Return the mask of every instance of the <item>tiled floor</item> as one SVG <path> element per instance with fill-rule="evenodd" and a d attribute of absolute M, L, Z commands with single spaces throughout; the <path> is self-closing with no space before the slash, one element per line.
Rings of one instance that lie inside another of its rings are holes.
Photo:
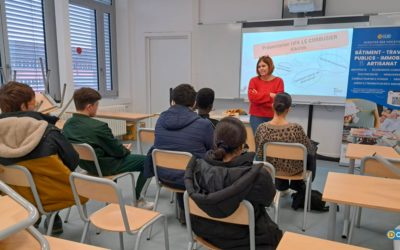
<path fill-rule="evenodd" d="M 361 228 L 355 228 L 353 240 L 353 244 L 374 249 L 393 249 L 393 242 L 386 237 L 386 232 L 400 225 L 400 214 L 364 209 L 361 224 Z M 185 227 L 180 225 L 175 216 L 174 205 L 169 203 L 170 193 L 164 190 L 160 196 L 159 211 L 168 216 L 169 230 L 170 249 L 187 249 L 187 232 Z M 281 229 L 298 233 L 304 233 L 301 231 L 302 215 L 302 210 L 295 211 L 290 208 L 291 198 L 289 196 L 281 198 L 281 205 L 279 225 Z M 305 234 L 322 238 L 326 238 L 327 227 L 328 223 L 328 213 L 322 213 L 312 212 L 308 214 L 307 227 Z M 113 249 L 119 249 L 119 243 L 118 234 L 104 231 L 97 235 L 94 227 L 91 227 L 88 236 L 87 243 Z M 312 187 L 322 192 L 328 171 L 341 172 L 346 172 L 347 168 L 337 166 L 337 163 L 322 161 L 318 161 L 317 175 Z M 73 208 L 70 218 L 69 223 L 64 224 L 64 233 L 59 237 L 71 240 L 79 241 L 82 232 L 83 226 L 76 209 L 77 208 Z M 144 240 L 142 242 L 141 249 L 164 249 L 164 240 L 161 226 L 157 226 L 153 228 L 154 235 L 150 241 Z M 343 207 L 341 206 L 337 218 L 336 241 L 340 241 L 344 242 L 340 235 L 343 217 Z M 124 240 L 125 244 L 125 249 L 133 249 L 136 236 L 132 236 L 125 234 Z M 155 185 L 153 181 L 149 188 L 147 195 L 149 200 L 154 199 L 155 193 Z M 101 204 L 95 203 L 90 203 L 88 207 L 90 211 L 101 206 Z M 128 180 L 123 180 L 120 184 L 126 191 L 129 186 Z M 131 198 L 131 190 L 123 196 Z M 399 192 L 397 189 L 393 192 Z M 60 214 L 64 216 L 65 212 Z"/>

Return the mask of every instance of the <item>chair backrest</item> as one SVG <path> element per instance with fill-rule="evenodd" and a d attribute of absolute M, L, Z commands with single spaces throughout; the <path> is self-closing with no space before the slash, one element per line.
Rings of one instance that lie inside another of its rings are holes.
<path fill-rule="evenodd" d="M 245 225 L 249 225 L 250 245 L 250 249 L 255 249 L 255 224 L 254 209 L 250 202 L 243 200 L 238 207 L 234 213 L 227 217 L 223 218 L 216 218 L 210 216 L 200 208 L 197 205 L 190 197 L 185 190 L 184 196 L 185 216 L 186 218 L 187 228 L 190 240 L 193 241 L 192 227 L 190 220 L 190 214 L 194 215 L 211 220 L 217 221 L 234 224 Z"/>
<path fill-rule="evenodd" d="M 263 161 L 253 161 L 253 164 L 260 164 L 260 163 L 264 165 L 264 167 L 269 174 L 270 174 L 273 181 L 274 183 L 275 181 L 275 177 L 276 171 L 274 167 L 271 163 Z"/>
<path fill-rule="evenodd" d="M 247 144 L 249 148 L 250 153 L 251 152 L 255 152 L 256 150 L 255 137 L 252 129 L 251 126 L 247 125 L 245 126 L 247 135 L 246 145 Z"/>
<path fill-rule="evenodd" d="M 138 131 L 137 142 L 138 144 L 139 154 L 145 154 L 143 147 L 145 145 L 153 145 L 155 140 L 155 132 L 154 128 L 139 128 Z"/>
<path fill-rule="evenodd" d="M 263 159 L 265 162 L 267 157 L 283 159 L 292 160 L 299 160 L 303 161 L 303 176 L 307 175 L 306 174 L 307 166 L 307 149 L 303 144 L 297 143 L 274 142 L 268 142 L 264 144 L 263 155 Z"/>
<path fill-rule="evenodd" d="M 96 155 L 94 150 L 90 145 L 86 143 L 82 143 L 78 144 L 73 143 L 72 146 L 73 146 L 75 150 L 79 155 L 80 160 L 91 161 L 92 161 L 96 168 L 98 176 L 101 177 L 103 177 L 103 175 Z"/>
<path fill-rule="evenodd" d="M 0 180 L 9 185 L 19 186 L 24 187 L 29 187 L 31 186 L 30 177 L 32 177 L 28 169 L 25 168 L 25 167 L 13 165 L 7 166 L 0 165 Z"/>
<path fill-rule="evenodd" d="M 42 214 L 48 214 L 44 210 L 35 183 L 31 174 L 29 170 L 23 166 L 17 165 L 7 165 L 9 166 L 0 165 L 0 180 L 9 185 L 21 187 L 25 187 L 30 188 L 31 191 L 38 210 Z"/>
<path fill-rule="evenodd" d="M 39 215 L 38 211 L 35 206 L 30 203 L 4 183 L 5 182 L 0 181 L 0 191 L 8 195 L 4 196 L 0 196 L 0 241 L 11 235 L 19 231 L 28 227 L 34 223 L 38 219 Z"/>
<path fill-rule="evenodd" d="M 186 168 L 189 162 L 193 155 L 187 152 L 175 151 L 170 151 L 164 150 L 154 149 L 152 153 L 153 163 L 154 166 L 178 170 L 186 170 Z"/>
<path fill-rule="evenodd" d="M 400 179 L 400 160 L 392 159 L 386 159 L 378 155 L 374 156 L 369 156 L 362 159 L 361 164 L 361 174 L 387 178 Z"/>
<path fill-rule="evenodd" d="M 70 180 L 73 192 L 80 196 L 84 197 L 101 202 L 112 203 L 119 203 L 118 188 L 116 184 L 111 180 L 104 178 L 86 175 L 81 173 L 73 172 L 70 176 Z"/>

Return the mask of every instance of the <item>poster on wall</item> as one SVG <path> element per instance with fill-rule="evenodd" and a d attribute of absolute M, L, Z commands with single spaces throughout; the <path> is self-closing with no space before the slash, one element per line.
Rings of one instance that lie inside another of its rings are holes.
<path fill-rule="evenodd" d="M 344 157 L 348 143 L 354 143 L 390 146 L 400 153 L 400 40 L 400 27 L 387 27 L 385 28 L 362 28 L 354 29 L 353 34 L 348 86 L 345 107 L 344 122 L 341 153 L 341 163 L 348 163 Z"/>

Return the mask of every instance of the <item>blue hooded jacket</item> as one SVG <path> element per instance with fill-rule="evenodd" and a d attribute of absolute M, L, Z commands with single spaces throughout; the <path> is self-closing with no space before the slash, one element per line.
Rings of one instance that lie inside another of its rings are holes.
<path fill-rule="evenodd" d="M 181 151 L 188 152 L 198 158 L 203 158 L 206 152 L 212 148 L 213 144 L 213 135 L 214 131 L 212 123 L 207 119 L 203 119 L 187 107 L 179 105 L 174 105 L 167 110 L 162 112 L 156 124 L 155 131 L 155 139 L 154 148 L 159 149 L 175 151 Z M 167 171 L 159 170 L 159 177 L 163 183 L 165 182 L 173 187 L 184 189 L 184 185 L 183 181 L 184 171 Z"/>

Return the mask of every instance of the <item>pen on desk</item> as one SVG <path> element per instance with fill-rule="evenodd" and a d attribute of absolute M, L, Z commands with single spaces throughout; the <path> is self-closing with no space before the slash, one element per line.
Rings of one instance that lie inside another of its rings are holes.
<path fill-rule="evenodd" d="M 378 153 L 376 152 L 375 152 L 371 155 L 374 156 Z"/>

